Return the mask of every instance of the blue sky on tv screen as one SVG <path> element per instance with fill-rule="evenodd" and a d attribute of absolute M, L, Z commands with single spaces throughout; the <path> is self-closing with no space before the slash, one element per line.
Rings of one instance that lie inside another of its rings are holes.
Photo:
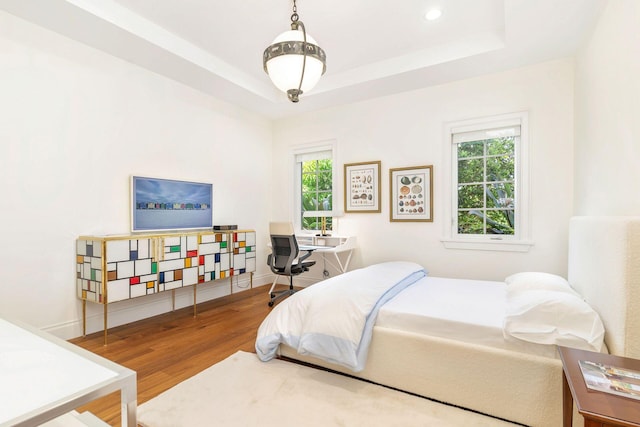
<path fill-rule="evenodd" d="M 211 206 L 211 185 L 207 184 L 146 178 L 135 178 L 135 192 L 136 202 L 176 203 L 205 203 Z"/>

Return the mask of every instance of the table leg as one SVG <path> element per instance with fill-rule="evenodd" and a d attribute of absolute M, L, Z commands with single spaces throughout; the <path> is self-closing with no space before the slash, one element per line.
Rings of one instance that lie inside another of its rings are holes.
<path fill-rule="evenodd" d="M 137 375 L 133 375 L 121 389 L 121 421 L 122 427 L 137 427 L 137 386 L 136 381 Z"/>
<path fill-rule="evenodd" d="M 573 413 L 573 399 L 569 385 L 565 374 L 563 369 L 563 376 L 562 374 L 563 382 L 563 393 L 562 397 L 563 401 L 563 427 L 572 427 Z"/>

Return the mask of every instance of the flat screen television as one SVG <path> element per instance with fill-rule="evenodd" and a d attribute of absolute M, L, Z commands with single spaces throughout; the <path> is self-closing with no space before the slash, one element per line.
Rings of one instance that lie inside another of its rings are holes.
<path fill-rule="evenodd" d="M 213 228 L 213 185 L 209 183 L 194 182 L 135 176 L 131 176 L 131 226 L 132 232 L 145 232 Z"/>

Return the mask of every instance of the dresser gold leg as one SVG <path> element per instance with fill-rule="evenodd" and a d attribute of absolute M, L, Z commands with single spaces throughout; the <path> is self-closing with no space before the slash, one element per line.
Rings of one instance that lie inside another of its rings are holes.
<path fill-rule="evenodd" d="M 197 284 L 194 284 L 194 292 L 193 307 L 194 313 L 193 311 L 194 318 L 197 317 L 197 307 L 196 298 Z"/>
<path fill-rule="evenodd" d="M 107 304 L 103 304 L 104 310 L 103 320 L 104 330 L 104 346 L 107 346 L 107 331 L 108 319 L 108 315 Z"/>
<path fill-rule="evenodd" d="M 83 323 L 83 327 L 82 336 L 85 337 L 86 335 L 86 299 L 83 299 L 82 302 Z"/>

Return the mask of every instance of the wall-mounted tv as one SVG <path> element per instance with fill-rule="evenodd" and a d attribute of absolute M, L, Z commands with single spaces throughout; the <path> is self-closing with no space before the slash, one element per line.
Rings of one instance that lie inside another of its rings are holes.
<path fill-rule="evenodd" d="M 136 176 L 131 176 L 131 228 L 133 232 L 178 230 L 212 228 L 213 224 L 213 184 Z"/>

